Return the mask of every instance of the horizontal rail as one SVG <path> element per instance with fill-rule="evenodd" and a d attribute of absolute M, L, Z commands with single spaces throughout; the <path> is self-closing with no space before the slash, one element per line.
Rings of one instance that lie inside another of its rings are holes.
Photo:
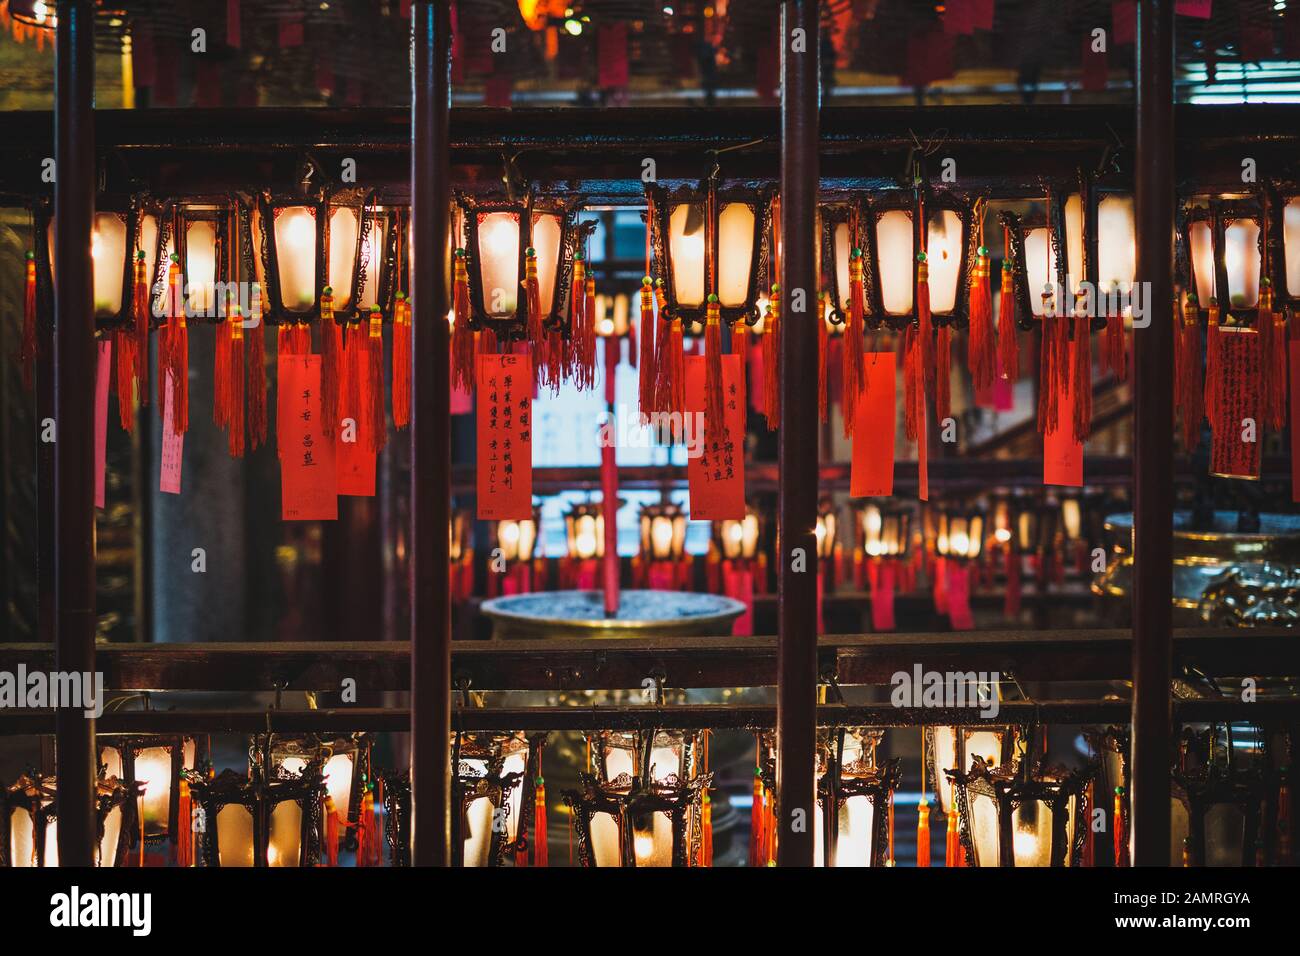
<path fill-rule="evenodd" d="M 750 687 L 775 684 L 777 647 L 775 637 L 662 637 L 457 641 L 453 647 L 453 675 L 458 685 L 474 690 L 569 690 L 638 688 L 650 676 L 673 688 Z M 210 643 L 195 644 L 100 644 L 96 656 L 106 687 L 116 690 L 293 691 L 337 692 L 348 678 L 363 693 L 406 690 L 409 686 L 409 656 L 406 642 Z M 822 674 L 844 685 L 888 685 L 895 673 L 919 667 L 934 671 L 998 671 L 1024 681 L 1126 680 L 1130 675 L 1130 632 L 1126 629 L 1060 629 L 1047 631 L 1003 630 L 822 636 L 819 641 Z M 1212 677 L 1300 675 L 1300 634 L 1286 629 L 1193 629 L 1174 631 L 1174 672 L 1189 668 Z M 0 671 L 55 669 L 52 644 L 0 644 Z"/>
<path fill-rule="evenodd" d="M 776 725 L 774 705 L 691 705 L 663 706 L 537 707 L 456 708 L 453 712 L 453 729 L 465 732 L 515 732 L 677 729 L 770 729 Z M 96 721 L 98 733 L 283 734 L 374 732 L 407 732 L 410 712 L 405 708 L 342 708 L 307 710 L 175 711 L 155 710 L 106 713 Z M 817 716 L 818 726 L 913 727 L 923 725 L 997 723 L 1028 725 L 1128 724 L 1132 706 L 1125 700 L 1002 701 L 996 714 L 982 715 L 978 708 L 894 707 L 891 703 L 820 705 Z M 1174 702 L 1174 720 L 1181 723 L 1244 722 L 1273 726 L 1300 723 L 1300 699 L 1245 702 L 1233 699 L 1206 699 Z M 0 735 L 27 736 L 52 733 L 54 717 L 51 711 L 0 712 Z"/>

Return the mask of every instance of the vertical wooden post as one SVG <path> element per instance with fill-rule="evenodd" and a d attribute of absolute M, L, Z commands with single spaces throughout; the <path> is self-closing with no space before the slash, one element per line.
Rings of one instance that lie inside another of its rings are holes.
<path fill-rule="evenodd" d="M 414 261 L 412 270 L 413 350 L 411 425 L 410 599 L 411 603 L 411 860 L 415 866 L 450 866 L 451 802 L 451 624 L 449 534 L 451 511 L 450 335 L 446 315 L 448 309 L 450 46 L 449 0 L 418 0 L 413 5 L 413 58 L 411 186 Z"/>
<path fill-rule="evenodd" d="M 56 255 L 54 367 L 55 381 L 55 670 L 82 674 L 82 681 L 92 679 L 95 668 L 94 455 L 93 405 L 96 373 L 91 242 L 96 183 L 92 100 L 94 71 L 93 6 L 92 0 L 63 0 L 58 5 L 55 66 L 55 189 Z M 96 834 L 94 791 L 97 763 L 94 745 L 95 724 L 79 702 L 66 701 L 56 712 L 58 779 L 58 847 L 61 866 L 92 866 Z"/>
<path fill-rule="evenodd" d="M 819 3 L 815 0 L 785 0 L 781 7 L 781 238 L 780 425 L 778 438 L 780 563 L 778 570 L 778 617 L 777 790 L 780 802 L 778 865 L 811 866 L 814 860 L 814 800 L 817 670 L 817 558 L 815 533 L 819 475 L 816 383 L 818 372 L 817 290 L 814 257 L 818 167 L 819 109 Z"/>
<path fill-rule="evenodd" d="M 1136 151 L 1136 278 L 1148 287 L 1149 326 L 1135 330 L 1135 435 L 1140 435 L 1135 462 L 1133 683 L 1131 800 L 1135 865 L 1168 866 L 1170 859 L 1170 806 L 1172 566 L 1173 448 L 1174 415 L 1172 394 L 1174 337 L 1172 299 L 1175 164 L 1173 82 L 1174 0 L 1141 0 L 1138 13 Z"/>

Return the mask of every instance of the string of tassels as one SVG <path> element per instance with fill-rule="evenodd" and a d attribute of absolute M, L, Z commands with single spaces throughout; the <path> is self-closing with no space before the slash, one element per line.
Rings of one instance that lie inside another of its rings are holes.
<path fill-rule="evenodd" d="M 1076 442 L 1084 442 L 1091 432 L 1092 404 L 1090 318 L 1081 312 L 1074 317 L 1073 357 L 1073 369 L 1071 375 L 1071 385 L 1073 401 L 1072 417 L 1073 437 Z"/>
<path fill-rule="evenodd" d="M 997 373 L 997 357 L 993 323 L 989 251 L 982 243 L 982 229 L 981 225 L 981 243 L 978 247 L 975 266 L 972 275 L 969 300 L 968 364 L 975 390 L 986 390 L 993 386 Z"/>
<path fill-rule="evenodd" d="M 382 334 L 383 322 L 379 305 L 371 307 L 366 338 L 364 358 L 366 369 L 361 397 L 361 412 L 365 417 L 366 451 L 376 453 L 385 446 L 387 438 L 384 406 L 383 345 Z"/>
<path fill-rule="evenodd" d="M 321 396 L 322 432 L 328 436 L 333 436 L 341 421 L 340 406 L 340 385 L 343 375 L 343 333 L 336 319 L 333 303 L 332 287 L 326 286 L 322 292 L 320 303 L 321 321 Z M 290 350 L 291 354 L 298 354 L 299 349 L 296 343 L 291 343 Z"/>
<path fill-rule="evenodd" d="M 403 292 L 397 292 L 393 320 L 392 381 L 392 411 L 395 427 L 399 429 L 407 427 L 410 421 L 412 352 L 411 304 Z"/>
<path fill-rule="evenodd" d="M 863 272 L 863 254 L 860 248 L 850 250 L 848 266 L 849 274 L 849 299 L 844 338 L 842 361 L 842 384 L 841 405 L 845 438 L 853 434 L 854 413 L 863 382 L 863 359 L 865 328 L 865 296 Z"/>
<path fill-rule="evenodd" d="M 1201 339 L 1196 296 L 1189 293 L 1177 317 L 1175 350 L 1175 402 L 1177 407 L 1184 451 L 1191 453 L 1199 443 L 1202 420 L 1204 416 L 1202 370 L 1200 343 Z"/>
<path fill-rule="evenodd" d="M 656 302 L 660 319 L 668 328 L 659 328 L 656 344 L 656 362 L 655 409 L 664 413 L 681 413 L 685 411 L 685 375 L 684 334 L 680 318 L 668 316 L 662 280 L 656 280 L 655 287 Z"/>
<path fill-rule="evenodd" d="M 1019 354 L 1013 267 L 1010 260 L 1004 260 L 1002 268 L 999 298 L 998 335 L 998 359 L 999 373 L 1002 378 L 1013 383 L 1019 379 Z"/>
<path fill-rule="evenodd" d="M 647 423 L 654 412 L 658 410 L 656 406 L 655 381 L 656 370 L 655 355 L 655 326 L 653 282 L 648 275 L 643 277 L 640 292 L 640 320 L 638 329 L 639 341 L 639 403 L 642 423 Z"/>
<path fill-rule="evenodd" d="M 829 414 L 828 387 L 829 336 L 828 321 L 829 296 L 824 292 L 819 295 L 818 326 L 818 418 L 821 423 L 827 423 Z"/>
<path fill-rule="evenodd" d="M 1274 292 L 1269 277 L 1261 277 L 1257 309 L 1256 326 L 1260 334 L 1262 379 L 1261 384 L 1261 410 L 1264 426 L 1271 429 L 1280 430 L 1286 427 L 1288 386 L 1287 377 L 1287 352 L 1286 329 L 1283 314 L 1274 310 Z"/>
<path fill-rule="evenodd" d="M 722 336 L 719 298 L 715 293 L 707 297 L 705 331 L 706 375 L 705 384 L 705 433 L 711 441 L 715 436 L 720 437 L 725 427 L 724 408 L 724 391 L 722 377 Z"/>
<path fill-rule="evenodd" d="M 168 268 L 167 289 L 166 294 L 168 319 L 159 334 L 159 371 L 158 375 L 159 407 L 166 408 L 169 388 L 174 434 L 183 434 L 189 429 L 188 335 L 183 283 L 178 254 L 172 253 Z"/>

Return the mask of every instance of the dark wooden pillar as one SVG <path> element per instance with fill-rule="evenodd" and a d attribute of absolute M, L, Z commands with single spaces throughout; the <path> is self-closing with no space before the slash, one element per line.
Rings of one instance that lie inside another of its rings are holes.
<path fill-rule="evenodd" d="M 55 448 L 55 660 L 57 670 L 91 676 L 95 669 L 94 465 L 93 412 L 96 366 L 95 355 L 91 240 L 95 195 L 93 110 L 93 3 L 89 0 L 61 0 L 57 8 L 55 103 L 56 328 L 54 354 L 56 439 Z M 95 840 L 94 785 L 95 779 L 94 724 L 79 703 L 56 711 L 58 782 L 58 845 L 62 866 L 92 866 Z"/>
<path fill-rule="evenodd" d="M 414 263 L 412 289 L 414 347 L 412 376 L 410 549 L 411 615 L 411 748 L 412 864 L 419 866 L 447 866 L 450 862 L 451 767 L 450 762 L 451 621 L 449 563 L 451 428 L 449 409 L 450 378 L 448 308 L 450 44 L 449 0 L 418 0 L 413 5 L 412 165 L 411 182 Z"/>
<path fill-rule="evenodd" d="M 1173 100 L 1174 0 L 1144 0 L 1139 4 L 1137 62 L 1136 277 L 1149 288 L 1150 325 L 1134 332 L 1136 461 L 1135 466 L 1132 763 L 1131 799 L 1135 865 L 1168 866 L 1170 859 L 1170 802 L 1172 567 L 1173 447 L 1174 418 L 1172 390 L 1174 337 L 1172 299 L 1175 161 Z"/>
<path fill-rule="evenodd" d="M 814 798 L 817 666 L 817 563 L 815 530 L 818 492 L 818 440 L 816 383 L 818 362 L 817 291 L 814 255 L 818 165 L 819 109 L 819 5 L 817 0 L 785 0 L 781 7 L 781 276 L 783 318 L 780 336 L 780 420 L 778 453 L 780 554 L 778 572 L 778 622 L 777 787 L 780 803 L 778 862 L 781 866 L 812 866 L 814 858 Z"/>

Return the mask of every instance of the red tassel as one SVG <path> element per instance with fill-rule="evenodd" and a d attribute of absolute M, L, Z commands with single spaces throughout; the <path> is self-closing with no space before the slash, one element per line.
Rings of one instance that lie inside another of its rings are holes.
<path fill-rule="evenodd" d="M 824 292 L 820 297 L 821 305 L 819 309 L 818 324 L 818 405 L 819 422 L 827 423 L 829 414 L 828 389 L 828 362 L 830 345 L 827 312 L 828 298 Z"/>
<path fill-rule="evenodd" d="M 557 394 L 569 374 L 569 350 L 561 331 L 553 330 L 548 332 L 541 358 L 542 373 L 540 379 L 540 383 L 549 387 L 553 394 Z"/>
<path fill-rule="evenodd" d="M 227 423 L 228 450 L 232 458 L 244 457 L 246 442 L 245 367 L 245 341 L 239 309 L 236 305 L 231 309 L 226 323 L 230 328 L 230 360 L 228 390 L 229 413 Z"/>
<path fill-rule="evenodd" d="M 930 808 L 928 803 L 922 798 L 918 805 L 917 852 L 916 867 L 930 867 L 931 861 L 930 828 L 929 824 Z"/>
<path fill-rule="evenodd" d="M 137 399 L 141 405 L 147 404 L 149 400 L 149 385 L 148 378 L 149 360 L 150 302 L 149 283 L 150 279 L 144 251 L 137 251 L 132 300 L 132 312 L 134 327 L 134 343 L 135 377 L 137 385 Z"/>
<path fill-rule="evenodd" d="M 408 426 L 410 418 L 411 382 L 412 356 L 411 349 L 411 307 L 403 292 L 397 292 L 393 322 L 392 395 L 392 413 L 395 427 L 401 429 Z M 539 347 L 545 345 L 541 339 L 537 341 Z"/>
<path fill-rule="evenodd" d="M 365 378 L 365 391 L 361 398 L 361 412 L 366 422 L 366 449 L 371 452 L 379 452 L 386 444 L 386 425 L 384 407 L 382 316 L 378 306 L 373 306 L 370 313 L 365 356 L 367 371 Z"/>
<path fill-rule="evenodd" d="M 24 386 L 29 391 L 33 388 L 35 365 L 37 356 L 36 271 L 33 251 L 28 251 L 26 255 L 25 278 L 24 313 L 22 336 L 20 344 L 19 357 Z"/>
<path fill-rule="evenodd" d="M 908 441 L 916 442 L 921 434 L 925 415 L 925 403 L 920 338 L 920 334 L 915 326 L 907 325 L 903 338 L 904 360 L 905 431 Z"/>
<path fill-rule="evenodd" d="M 865 327 L 865 301 L 862 251 L 855 247 L 849 255 L 849 306 L 844 339 L 842 363 L 842 406 L 845 437 L 851 436 L 853 429 L 853 414 L 863 382 L 863 358 Z"/>
<path fill-rule="evenodd" d="M 747 408 L 747 374 L 748 370 L 747 349 L 748 328 L 744 320 L 740 319 L 732 326 L 731 347 L 730 353 L 739 357 L 738 365 L 740 372 L 737 384 L 737 394 L 738 406 L 742 411 L 742 421 L 746 417 L 743 410 Z"/>
<path fill-rule="evenodd" d="M 648 422 L 651 414 L 657 410 L 655 388 L 656 365 L 655 358 L 655 325 L 653 284 L 650 276 L 644 276 L 640 292 L 639 354 L 639 403 L 642 422 Z"/>
<path fill-rule="evenodd" d="M 581 391 L 595 386 L 596 342 L 594 307 L 594 279 L 589 283 L 586 276 L 585 263 L 580 253 L 575 255 L 571 293 L 571 319 L 572 337 L 570 342 L 573 358 L 573 368 L 576 387 Z"/>
<path fill-rule="evenodd" d="M 1261 411 L 1264 427 L 1280 430 L 1286 427 L 1288 386 L 1287 377 L 1287 346 L 1285 330 L 1281 315 L 1273 311 L 1273 292 L 1270 281 L 1266 276 L 1260 279 L 1259 303 L 1257 308 L 1256 327 L 1260 333 L 1262 379 L 1261 384 Z"/>
<path fill-rule="evenodd" d="M 748 865 L 752 867 L 762 867 L 766 865 L 764 846 L 764 789 L 760 770 L 756 766 L 754 774 L 753 799 L 751 806 L 751 827 Z"/>
<path fill-rule="evenodd" d="M 765 317 L 762 345 L 762 353 L 764 380 L 763 385 L 763 413 L 770 431 L 776 430 L 779 426 L 779 408 L 780 404 L 779 389 L 780 350 L 779 345 L 781 305 L 780 290 L 779 284 L 774 284 L 771 291 L 769 309 L 768 313 Z"/>
<path fill-rule="evenodd" d="M 268 435 L 268 416 L 266 366 L 265 326 L 261 319 L 260 302 L 255 296 L 253 300 L 253 313 L 250 326 L 244 330 L 246 349 L 248 446 L 250 450 L 258 448 L 265 443 Z"/>
<path fill-rule="evenodd" d="M 193 840 L 193 815 L 192 800 L 188 781 L 182 777 L 179 782 L 179 795 L 177 819 L 177 837 L 176 852 L 177 864 L 182 867 L 190 867 L 194 865 Z"/>
<path fill-rule="evenodd" d="M 1127 381 L 1128 375 L 1127 349 L 1123 317 L 1119 312 L 1107 314 L 1104 344 L 1101 355 L 1103 369 L 1110 371 L 1121 382 Z"/>
<path fill-rule="evenodd" d="M 134 406 L 134 393 L 136 358 L 135 351 L 136 347 L 132 328 L 122 328 L 114 331 L 113 336 L 115 356 L 115 388 L 119 413 L 119 425 L 129 434 L 133 432 L 135 423 Z"/>
<path fill-rule="evenodd" d="M 705 867 L 713 867 L 713 832 L 711 799 L 707 791 L 703 794 L 702 801 L 701 826 L 702 832 L 701 865 Z"/>
<path fill-rule="evenodd" d="M 453 316 L 454 322 L 452 337 L 452 372 L 453 384 L 462 391 L 471 391 L 474 385 L 475 369 L 475 336 L 472 328 L 467 266 L 464 249 L 456 249 L 454 260 Z"/>
<path fill-rule="evenodd" d="M 926 391 L 931 396 L 935 397 L 936 376 L 933 327 L 928 284 L 928 263 L 924 251 L 917 254 L 918 263 L 916 277 L 916 302 L 918 341 Z"/>
<path fill-rule="evenodd" d="M 1073 367 L 1071 378 L 1074 402 L 1072 413 L 1073 434 L 1075 441 L 1082 442 L 1090 435 L 1092 414 L 1091 347 L 1089 332 L 1089 317 L 1084 314 L 1077 314 L 1074 319 Z"/>
<path fill-rule="evenodd" d="M 525 294 L 527 340 L 534 351 L 544 349 L 547 343 L 543 323 L 540 296 L 540 286 L 537 273 L 537 259 L 535 249 L 530 246 L 525 251 L 525 278 L 524 282 Z M 543 363 L 535 361 L 531 363 L 534 392 L 542 379 Z"/>
<path fill-rule="evenodd" d="M 173 252 L 168 272 L 168 291 L 169 313 L 165 334 L 160 343 L 159 355 L 162 368 L 159 375 L 160 405 L 164 407 L 162 392 L 170 375 L 174 433 L 183 434 L 187 431 L 189 422 L 188 335 L 182 279 L 178 256 Z"/>
<path fill-rule="evenodd" d="M 223 428 L 230 422 L 232 394 L 231 379 L 232 328 L 234 324 L 229 317 L 216 326 L 214 356 L 213 417 L 214 422 L 219 428 Z"/>
<path fill-rule="evenodd" d="M 322 432 L 328 436 L 333 436 L 342 418 L 340 403 L 340 388 L 343 354 L 343 335 L 335 316 L 331 287 L 327 286 L 322 290 L 320 304 L 321 320 L 321 396 Z M 281 326 L 282 335 L 286 330 Z"/>
<path fill-rule="evenodd" d="M 362 415 L 360 386 L 368 336 L 368 331 L 362 327 L 359 321 L 347 321 L 342 333 L 341 358 L 339 375 L 337 419 L 340 427 L 344 421 L 351 419 L 358 430 Z"/>
<path fill-rule="evenodd" d="M 549 863 L 548 856 L 547 813 L 546 796 L 544 778 L 540 775 L 536 778 L 535 787 L 533 856 L 533 866 L 538 867 L 547 867 Z"/>
<path fill-rule="evenodd" d="M 951 326 L 944 325 L 938 328 L 936 335 L 935 400 L 936 418 L 941 422 L 949 418 L 951 413 Z"/>
<path fill-rule="evenodd" d="M 1204 386 L 1204 410 L 1212 430 L 1216 430 L 1218 426 L 1221 385 L 1219 381 L 1220 356 L 1219 351 L 1220 310 L 1216 299 L 1212 298 L 1208 306 L 1206 346 L 1206 366 Z"/>
<path fill-rule="evenodd" d="M 1184 451 L 1191 453 L 1198 445 L 1204 413 L 1202 405 L 1203 391 L 1199 323 L 1195 295 L 1189 295 L 1177 322 L 1175 365 L 1175 397 L 1181 428 Z"/>
<path fill-rule="evenodd" d="M 1018 345 L 1013 270 L 1010 260 L 1003 262 L 999 300 L 998 356 L 999 372 L 1002 378 L 1014 383 L 1019 379 L 1019 352 Z"/>
<path fill-rule="evenodd" d="M 709 294 L 706 310 L 705 344 L 706 362 L 705 400 L 706 404 L 705 435 L 720 435 L 725 427 L 721 353 L 722 340 L 719 299 L 715 294 Z"/>
<path fill-rule="evenodd" d="M 1049 304 L 1042 317 L 1042 338 L 1040 360 L 1041 385 L 1039 398 L 1038 419 L 1038 430 L 1044 433 L 1057 430 L 1060 419 L 1059 396 L 1063 394 L 1070 375 L 1068 318 L 1056 315 Z"/>
<path fill-rule="evenodd" d="M 974 386 L 978 390 L 990 389 L 995 382 L 997 360 L 993 324 L 990 278 L 990 262 L 988 249 L 981 244 L 978 248 L 976 262 L 972 275 L 969 303 L 970 324 L 967 342 L 968 364 Z"/>
<path fill-rule="evenodd" d="M 684 413 L 685 397 L 684 338 L 681 320 L 674 317 L 669 323 L 666 335 L 661 328 L 657 343 L 660 353 L 656 361 L 656 410 L 667 413 Z M 660 316 L 664 314 L 662 300 L 660 306 Z"/>
<path fill-rule="evenodd" d="M 338 867 L 338 848 L 340 840 L 340 833 L 339 816 L 332 799 L 328 795 L 323 798 L 323 815 L 325 819 L 325 841 L 327 857 L 327 865 L 331 867 Z M 361 853 L 358 849 L 358 866 L 361 862 Z"/>

